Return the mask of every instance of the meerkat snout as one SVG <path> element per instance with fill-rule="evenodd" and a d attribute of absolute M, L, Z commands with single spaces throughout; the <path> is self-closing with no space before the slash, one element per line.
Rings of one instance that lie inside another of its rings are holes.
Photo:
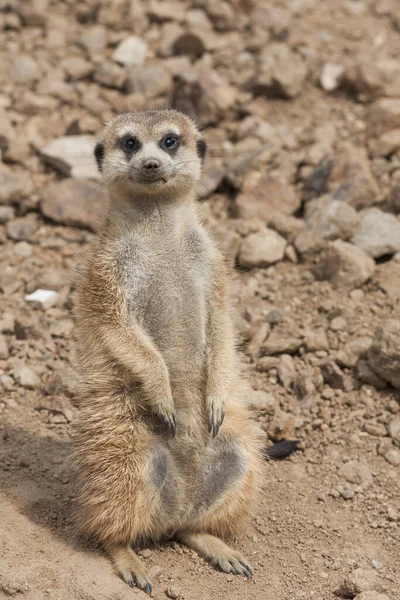
<path fill-rule="evenodd" d="M 94 153 L 99 169 L 103 173 L 105 185 L 112 191 L 117 188 L 120 193 L 122 185 L 125 193 L 131 195 L 164 197 L 169 199 L 187 194 L 195 185 L 199 178 L 206 151 L 206 144 L 193 121 L 183 114 L 173 110 L 147 111 L 119 115 L 106 126 L 102 140 L 97 143 Z"/>

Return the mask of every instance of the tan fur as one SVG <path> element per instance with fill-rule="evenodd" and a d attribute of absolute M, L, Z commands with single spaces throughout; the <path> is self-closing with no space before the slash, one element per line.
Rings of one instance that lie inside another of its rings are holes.
<path fill-rule="evenodd" d="M 201 163 L 195 143 L 201 136 L 189 118 L 172 110 L 127 114 L 116 118 L 104 131 L 103 175 L 112 199 L 108 217 L 92 249 L 78 287 L 76 301 L 77 333 L 77 367 L 81 383 L 79 418 L 76 427 L 76 460 L 78 469 L 79 521 L 83 530 L 97 537 L 113 560 L 119 573 L 127 582 L 151 591 L 150 582 L 143 565 L 129 546 L 141 540 L 175 536 L 226 571 L 248 575 L 250 567 L 244 558 L 213 535 L 226 537 L 234 532 L 255 503 L 261 447 L 240 392 L 230 313 L 228 285 L 224 260 L 197 219 L 194 187 L 200 176 Z M 139 182 L 142 157 L 156 154 L 165 173 L 165 182 L 147 186 Z M 142 150 L 127 160 L 116 141 L 128 131 L 142 142 Z M 158 141 L 170 130 L 182 136 L 182 146 L 173 157 L 159 149 Z"/>

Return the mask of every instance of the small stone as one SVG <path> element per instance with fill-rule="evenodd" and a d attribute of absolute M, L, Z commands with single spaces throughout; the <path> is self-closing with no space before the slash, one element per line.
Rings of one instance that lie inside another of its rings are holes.
<path fill-rule="evenodd" d="M 376 275 L 375 273 L 374 279 L 382 290 L 388 295 L 388 297 L 396 301 L 400 298 L 400 259 L 397 263 L 395 254 L 394 259 L 377 266 Z"/>
<path fill-rule="evenodd" d="M 48 184 L 42 191 L 42 197 L 40 208 L 43 215 L 59 223 L 66 225 L 92 229 L 96 230 L 101 222 L 108 205 L 108 195 L 92 181 L 81 179 L 66 179 L 62 181 Z"/>
<path fill-rule="evenodd" d="M 293 98 L 297 96 L 301 93 L 307 74 L 307 68 L 300 55 L 292 51 L 288 45 L 281 43 L 268 44 L 267 50 L 261 52 L 258 63 L 257 73 L 250 83 L 250 87 L 255 94 L 261 94 L 272 97 Z"/>
<path fill-rule="evenodd" d="M 22 171 L 12 171 L 4 165 L 0 163 L 0 204 L 12 204 L 30 195 L 33 190 L 33 184 L 30 176 L 26 173 Z"/>
<path fill-rule="evenodd" d="M 0 206 L 0 224 L 2 224 L 6 223 L 11 220 L 14 219 L 15 215 L 15 211 L 13 207 L 11 206 Z"/>
<path fill-rule="evenodd" d="M 345 390 L 346 386 L 345 377 L 343 371 L 332 361 L 328 361 L 320 366 L 322 375 L 324 380 L 327 385 L 329 385 L 335 389 Z"/>
<path fill-rule="evenodd" d="M 387 432 L 386 428 L 383 424 L 379 423 L 370 422 L 366 422 L 364 426 L 364 430 L 371 435 L 373 435 L 379 437 L 383 437 L 387 435 Z"/>
<path fill-rule="evenodd" d="M 96 66 L 93 75 L 93 79 L 98 83 L 104 86 L 121 90 L 124 86 L 126 81 L 126 73 L 125 69 L 114 63 L 110 61 L 104 61 Z"/>
<path fill-rule="evenodd" d="M 360 486 L 364 489 L 366 489 L 372 485 L 373 481 L 372 474 L 369 467 L 367 463 L 355 461 L 351 461 L 342 465 L 339 471 L 339 476 L 343 477 L 349 482 Z"/>
<path fill-rule="evenodd" d="M 59 296 L 57 292 L 51 290 L 37 289 L 32 293 L 26 296 L 25 295 L 25 300 L 32 303 L 37 306 L 43 309 L 47 309 L 53 306 L 57 303 Z"/>
<path fill-rule="evenodd" d="M 375 262 L 369 255 L 360 248 L 341 240 L 337 240 L 329 243 L 327 247 L 321 254 L 319 263 L 315 266 L 314 271 L 316 275 L 319 279 L 325 279 L 331 282 L 335 287 L 352 289 L 359 287 L 370 279 L 375 269 Z"/>
<path fill-rule="evenodd" d="M 342 317 L 338 316 L 340 317 L 336 317 L 331 321 L 330 325 L 330 329 L 333 331 L 340 331 L 346 329 L 347 325 L 347 324 L 346 320 Z"/>
<path fill-rule="evenodd" d="M 314 377 L 306 373 L 300 373 L 296 378 L 294 382 L 294 388 L 297 394 L 300 399 L 311 397 L 316 393 L 316 387 L 314 381 Z"/>
<path fill-rule="evenodd" d="M 79 135 L 75 136 L 68 136 L 55 139 L 50 142 L 41 150 L 41 154 L 43 161 L 58 170 L 65 175 L 75 178 L 80 178 L 99 179 L 100 175 L 94 155 L 95 138 L 87 135 Z"/>
<path fill-rule="evenodd" d="M 375 571 L 359 568 L 357 568 L 346 577 L 339 591 L 345 596 L 352 598 L 358 594 L 365 592 L 372 591 L 376 588 L 377 578 Z"/>
<path fill-rule="evenodd" d="M 15 386 L 13 378 L 8 375 L 1 375 L 0 378 L 0 382 L 4 389 L 4 390 L 8 391 L 12 391 L 13 390 Z"/>
<path fill-rule="evenodd" d="M 368 124 L 367 131 L 369 137 L 378 137 L 389 131 L 397 128 L 400 121 L 400 99 L 394 98 L 382 98 L 373 103 L 370 107 L 369 112 L 367 126 Z"/>
<path fill-rule="evenodd" d="M 174 600 L 183 600 L 183 596 L 181 591 L 179 587 L 175 585 L 170 585 L 166 590 L 165 592 L 167 597 Z"/>
<path fill-rule="evenodd" d="M 257 233 L 251 234 L 242 241 L 239 251 L 238 260 L 241 266 L 250 268 L 257 267 L 265 267 L 270 265 L 283 259 L 286 245 L 286 240 L 274 231 L 270 229 L 265 228 Z"/>
<path fill-rule="evenodd" d="M 94 68 L 93 64 L 80 56 L 71 56 L 66 58 L 62 61 L 61 65 L 67 72 L 71 80 L 81 80 L 90 77 L 93 72 Z"/>
<path fill-rule="evenodd" d="M 388 463 L 395 467 L 396 467 L 400 465 L 400 450 L 396 448 L 392 448 L 394 449 L 389 450 L 384 456 L 384 457 Z"/>
<path fill-rule="evenodd" d="M 137 553 L 145 559 L 147 559 L 151 557 L 153 553 L 150 549 L 144 549 L 140 551 Z"/>
<path fill-rule="evenodd" d="M 376 591 L 367 591 L 356 595 L 354 599 L 355 600 L 390 600 L 388 596 L 384 594 L 379 593 Z"/>
<path fill-rule="evenodd" d="M 0 359 L 5 360 L 8 358 L 9 353 L 7 340 L 4 336 L 0 334 Z"/>
<path fill-rule="evenodd" d="M 296 369 L 293 357 L 287 354 L 282 354 L 280 358 L 278 369 L 278 375 L 280 380 L 282 384 L 285 388 L 290 388 L 292 384 L 296 377 Z"/>
<path fill-rule="evenodd" d="M 261 390 L 256 390 L 250 389 L 248 397 L 248 403 L 251 409 L 257 412 L 272 415 L 278 410 L 279 404 L 277 400 L 270 394 Z"/>
<path fill-rule="evenodd" d="M 273 309 L 267 314 L 266 318 L 267 322 L 273 325 L 277 324 L 283 321 L 284 317 L 284 314 L 282 310 L 278 309 Z"/>
<path fill-rule="evenodd" d="M 384 566 L 382 562 L 378 560 L 374 559 L 371 562 L 372 567 L 377 570 L 381 569 Z"/>
<path fill-rule="evenodd" d="M 32 254 L 32 245 L 25 241 L 20 241 L 14 245 L 13 250 L 14 254 L 21 257 L 26 258 L 30 257 Z"/>
<path fill-rule="evenodd" d="M 14 240 L 29 240 L 35 232 L 37 230 L 38 226 L 36 215 L 31 214 L 26 216 L 17 218 L 7 223 L 6 228 L 7 236 Z"/>
<path fill-rule="evenodd" d="M 32 57 L 27 54 L 19 54 L 12 59 L 9 66 L 9 76 L 12 81 L 18 84 L 28 85 L 31 84 L 40 78 L 41 73 L 37 63 Z"/>
<path fill-rule="evenodd" d="M 171 90 L 173 81 L 170 72 L 160 64 L 152 64 L 154 65 L 140 66 L 134 65 L 128 68 L 126 88 L 128 93 L 135 93 L 142 94 L 146 99 L 151 99 L 168 94 Z"/>
<path fill-rule="evenodd" d="M 124 66 L 137 65 L 142 64 L 145 60 L 147 52 L 147 45 L 145 41 L 135 35 L 131 35 L 121 41 L 112 55 L 113 60 Z"/>
<path fill-rule="evenodd" d="M 377 330 L 368 354 L 369 365 L 380 377 L 395 387 L 400 389 L 400 320 L 392 319 L 388 319 Z"/>
<path fill-rule="evenodd" d="M 350 489 L 347 489 L 340 491 L 340 495 L 345 499 L 348 500 L 353 498 L 355 494 L 356 493 L 352 490 Z"/>
<path fill-rule="evenodd" d="M 302 338 L 290 337 L 286 336 L 273 331 L 267 339 L 263 344 L 261 350 L 263 354 L 271 355 L 280 354 L 291 354 L 296 353 L 299 349 L 303 342 Z"/>
<path fill-rule="evenodd" d="M 36 373 L 29 367 L 21 366 L 14 369 L 13 375 L 18 384 L 25 388 L 30 389 L 34 389 L 40 387 L 40 380 Z"/>
<path fill-rule="evenodd" d="M 329 351 L 329 343 L 328 338 L 326 332 L 323 328 L 319 328 L 315 330 L 308 330 L 305 334 L 305 347 L 308 352 L 313 352 L 322 350 L 325 351 Z"/>
<path fill-rule="evenodd" d="M 381 156 L 386 157 L 392 154 L 397 151 L 400 147 L 400 129 L 394 129 L 394 130 L 387 132 L 381 136 L 376 140 L 371 141 L 369 145 L 372 153 L 376 156 Z"/>
<path fill-rule="evenodd" d="M 5 333 L 14 333 L 15 329 L 15 319 L 13 314 L 8 312 L 4 312 L 0 321 L 0 332 Z"/>
<path fill-rule="evenodd" d="M 203 38 L 199 31 L 194 31 L 190 32 L 186 32 L 176 38 L 173 44 L 173 50 L 174 54 L 181 55 L 186 55 L 190 56 L 194 58 L 198 58 L 202 56 L 205 52 L 206 48 Z"/>
<path fill-rule="evenodd" d="M 341 65 L 334 64 L 330 63 L 326 63 L 323 67 L 322 72 L 320 78 L 321 87 L 326 91 L 332 91 L 338 88 L 340 84 L 343 75 L 346 69 Z"/>
<path fill-rule="evenodd" d="M 370 366 L 367 360 L 360 359 L 357 363 L 357 373 L 358 377 L 362 382 L 375 388 L 379 390 L 383 390 L 388 386 L 385 380 L 378 376 L 375 372 Z"/>
<path fill-rule="evenodd" d="M 368 337 L 359 337 L 346 343 L 343 348 L 339 350 L 336 356 L 336 361 L 339 366 L 344 367 L 352 368 L 356 365 L 360 357 L 366 355 L 372 343 L 372 338 Z"/>
<path fill-rule="evenodd" d="M 237 214 L 239 218 L 247 219 L 258 218 L 268 225 L 270 221 L 281 216 L 290 216 L 300 207 L 300 200 L 296 195 L 294 189 L 281 179 L 268 176 L 258 170 L 247 173 L 244 177 L 241 188 L 241 193 L 236 197 L 235 204 Z M 298 227 L 299 220 L 294 218 Z M 274 229 L 279 230 L 275 225 Z"/>
<path fill-rule="evenodd" d="M 400 445 L 400 418 L 396 418 L 392 420 L 391 420 L 388 425 L 388 432 L 393 441 L 399 445 Z"/>
<path fill-rule="evenodd" d="M 353 243 L 374 258 L 392 254 L 400 250 L 400 221 L 393 215 L 389 213 L 385 213 L 377 208 L 372 208 L 365 213 L 355 234 L 352 239 Z"/>

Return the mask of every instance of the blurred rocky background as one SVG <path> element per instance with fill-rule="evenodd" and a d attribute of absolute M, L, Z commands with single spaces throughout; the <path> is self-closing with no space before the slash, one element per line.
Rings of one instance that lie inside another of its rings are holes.
<path fill-rule="evenodd" d="M 400 8 L 398 0 L 201 0 L 0 0 L 0 436 L 0 483 L 6 497 L 0 503 L 2 550 L 0 597 L 102 600 L 144 596 L 125 588 L 102 557 L 70 544 L 70 422 L 74 419 L 73 376 L 68 368 L 73 339 L 73 281 L 87 244 L 93 236 L 107 202 L 92 155 L 95 138 L 110 117 L 120 111 L 175 107 L 195 117 L 210 147 L 199 192 L 202 215 L 233 267 L 233 296 L 248 399 L 268 442 L 298 438 L 301 451 L 284 463 L 266 465 L 260 511 L 239 541 L 256 569 L 251 583 L 216 573 L 193 553 L 177 546 L 142 551 L 153 571 L 155 598 L 295 600 L 332 600 L 340 596 L 362 600 L 396 600 L 400 577 L 396 547 L 399 542 L 400 496 L 400 75 Z"/>

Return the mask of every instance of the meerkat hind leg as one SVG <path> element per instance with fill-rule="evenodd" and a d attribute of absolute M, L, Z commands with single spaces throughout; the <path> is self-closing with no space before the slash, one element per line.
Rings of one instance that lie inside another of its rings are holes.
<path fill-rule="evenodd" d="M 131 587 L 137 586 L 139 588 L 143 589 L 146 593 L 151 594 L 152 592 L 152 585 L 147 572 L 140 559 L 135 553 L 129 545 L 124 546 L 112 547 L 106 545 L 105 550 L 109 555 L 118 573 L 125 582 Z"/>
<path fill-rule="evenodd" d="M 250 579 L 252 575 L 253 571 L 251 566 L 245 557 L 238 551 L 233 550 L 224 542 L 215 536 L 203 533 L 182 533 L 179 537 L 180 541 L 187 546 L 195 550 L 198 554 L 211 562 L 215 567 L 220 568 L 223 572 L 230 573 L 237 575 L 241 574 Z"/>

